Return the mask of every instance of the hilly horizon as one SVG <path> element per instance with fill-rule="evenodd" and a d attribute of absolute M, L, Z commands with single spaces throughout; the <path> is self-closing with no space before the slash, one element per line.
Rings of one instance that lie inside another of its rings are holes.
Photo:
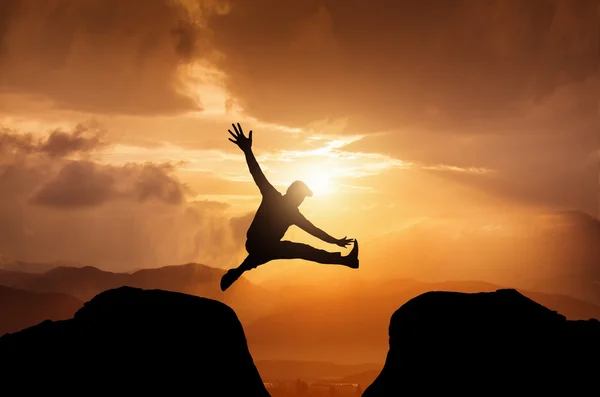
<path fill-rule="evenodd" d="M 0 258 L 0 271 L 12 271 L 17 272 L 38 274 L 46 272 L 57 267 L 82 267 L 85 265 L 72 263 L 65 261 L 41 262 L 30 262 L 15 260 L 9 260 Z"/>
<path fill-rule="evenodd" d="M 397 276 L 403 278 L 414 278 L 432 281 L 457 280 L 483 280 L 500 285 L 542 292 L 568 295 L 600 305 L 600 219 L 580 211 L 542 211 L 513 215 L 502 213 L 482 215 L 478 220 L 462 220 L 442 217 L 416 222 L 399 231 L 390 233 L 363 244 L 362 257 L 371 265 L 362 269 L 366 277 L 382 280 L 388 277 L 394 268 Z M 399 258 L 400 266 L 394 258 Z"/>
<path fill-rule="evenodd" d="M 180 264 L 151 269 L 144 269 L 131 273 L 123 273 L 109 272 L 92 266 L 72 267 L 60 266 L 41 273 L 28 273 L 0 270 L 0 285 L 6 285 L 10 287 L 37 292 L 60 292 L 84 301 L 90 299 L 102 291 L 126 285 L 141 288 L 159 288 L 216 299 L 231 304 L 242 312 L 242 318 L 254 318 L 269 308 L 268 300 L 263 298 L 265 292 L 259 287 L 242 278 L 226 295 L 219 289 L 218 282 L 224 270 L 196 263 Z M 264 307 L 255 305 L 258 300 Z M 246 293 L 247 288 L 252 291 Z"/>
<path fill-rule="evenodd" d="M 242 280 L 225 294 L 218 290 L 218 281 L 223 270 L 199 264 L 185 264 L 140 270 L 131 274 L 106 272 L 91 266 L 78 268 L 58 267 L 41 274 L 29 274 L 14 272 L 0 271 L 0 283 L 16 288 L 44 293 L 76 294 L 85 299 L 106 290 L 126 285 L 146 289 L 163 289 L 215 299 L 231 305 L 238 313 L 245 328 L 249 346 L 254 356 L 261 360 L 282 360 L 331 362 L 354 365 L 379 362 L 387 346 L 385 331 L 390 313 L 395 307 L 424 292 L 435 290 L 466 292 L 492 291 L 508 287 L 481 281 L 461 281 L 431 282 L 409 279 L 372 280 L 356 278 L 336 287 L 321 288 L 299 284 L 294 286 L 288 285 L 279 290 Z M 600 306 L 570 296 L 518 289 L 526 296 L 571 319 L 600 318 Z M 38 322 L 46 319 L 41 315 Z"/>
<path fill-rule="evenodd" d="M 503 354 L 519 363 L 507 371 L 520 373 L 534 361 L 547 372 L 588 382 L 594 378 L 581 371 L 589 364 L 581 359 L 600 350 L 600 320 L 572 321 L 512 289 L 465 293 L 444 290 L 421 293 L 396 307 L 387 322 L 384 335 L 388 346 L 382 353 L 382 364 L 341 365 L 327 362 L 279 360 L 275 361 L 257 359 L 245 337 L 246 331 L 233 309 L 215 300 L 159 289 L 147 290 L 130 287 L 119 287 L 99 294 L 68 318 L 58 321 L 47 321 L 21 331 L 0 336 L 1 358 L 17 365 L 33 358 L 29 370 L 36 376 L 44 377 L 64 369 L 48 365 L 55 355 L 62 354 L 70 364 L 69 370 L 79 378 L 94 381 L 105 376 L 104 361 L 129 355 L 130 360 L 118 360 L 120 367 L 110 369 L 116 374 L 108 377 L 102 387 L 119 383 L 117 374 L 125 369 L 132 357 L 137 364 L 132 369 L 133 378 L 121 379 L 121 384 L 132 386 L 162 365 L 159 377 L 141 387 L 149 390 L 151 384 L 167 384 L 183 373 L 191 375 L 198 367 L 203 369 L 201 376 L 208 382 L 218 380 L 214 385 L 246 392 L 252 388 L 257 395 L 279 396 L 288 391 L 324 388 L 386 396 L 389 388 L 402 389 L 405 382 L 420 382 L 412 377 L 429 378 L 433 370 L 439 377 L 447 376 L 452 356 L 462 352 L 472 358 L 461 363 L 479 371 L 478 379 L 496 378 L 506 363 L 496 357 Z M 526 380 L 528 386 L 541 387 L 534 377 L 509 376 L 506 380 L 517 384 Z M 235 382 L 226 381 L 233 367 L 236 378 L 241 377 L 248 384 L 241 389 Z M 198 359 L 194 367 L 187 365 L 188 349 L 193 349 Z M 19 383 L 22 375 L 18 368 L 6 367 L 17 372 L 7 380 Z M 45 388 L 74 388 L 74 383 L 63 384 L 59 381 Z M 435 382 L 426 387 L 432 389 L 446 386 Z M 545 336 L 553 339 L 553 349 L 549 349 Z M 36 382 L 27 387 L 32 391 L 40 385 Z M 405 346 L 398 355 L 398 343 Z M 546 383 L 541 385 L 547 389 L 552 387 Z M 460 372 L 460 366 L 450 371 Z M 405 375 L 410 368 L 412 376 Z M 156 359 L 156 354 L 166 359 Z"/>
<path fill-rule="evenodd" d="M 80 309 L 84 302 L 69 295 L 63 293 L 51 292 L 35 292 L 18 289 L 0 285 L 0 325 L 0 336 L 6 333 L 13 333 L 37 324 L 46 320 L 64 320 L 72 317 L 76 311 Z"/>

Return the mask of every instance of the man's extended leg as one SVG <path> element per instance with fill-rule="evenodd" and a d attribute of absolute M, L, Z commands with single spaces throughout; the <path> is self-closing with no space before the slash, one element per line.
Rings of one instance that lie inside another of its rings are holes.
<path fill-rule="evenodd" d="M 239 267 L 228 270 L 223 276 L 220 285 L 222 291 L 224 291 L 232 285 L 244 272 L 255 268 L 272 260 L 291 259 L 300 259 L 325 264 L 343 265 L 355 269 L 359 268 L 358 251 L 358 242 L 355 240 L 352 251 L 346 256 L 342 256 L 340 252 L 329 252 L 324 250 L 318 249 L 306 244 L 287 241 L 272 242 L 263 246 L 246 246 L 250 253 L 245 259 Z"/>
<path fill-rule="evenodd" d="M 320 249 L 318 249 L 306 244 L 287 241 L 281 241 L 272 245 L 269 250 L 268 257 L 269 260 L 285 259 L 301 259 L 323 264 L 329 264 L 342 265 L 354 268 L 359 268 L 358 253 L 358 244 L 356 240 L 354 246 L 352 250 L 347 256 L 343 256 L 338 252 L 330 252 Z"/>

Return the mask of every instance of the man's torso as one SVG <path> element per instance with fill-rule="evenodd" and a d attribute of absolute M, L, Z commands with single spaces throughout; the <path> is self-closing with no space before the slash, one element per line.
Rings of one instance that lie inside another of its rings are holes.
<path fill-rule="evenodd" d="M 251 225 L 248 230 L 247 235 L 248 243 L 255 244 L 262 244 L 281 240 L 289 227 L 295 223 L 299 214 L 298 208 L 288 205 L 282 195 L 278 191 L 266 196 L 264 196 Z"/>

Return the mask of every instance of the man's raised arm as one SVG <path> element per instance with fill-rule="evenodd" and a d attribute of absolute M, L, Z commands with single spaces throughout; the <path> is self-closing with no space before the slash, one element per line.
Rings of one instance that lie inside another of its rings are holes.
<path fill-rule="evenodd" d="M 267 179 L 260 167 L 251 149 L 252 141 L 252 129 L 249 133 L 249 137 L 245 137 L 239 122 L 237 126 L 232 123 L 235 133 L 230 130 L 228 130 L 234 139 L 229 138 L 229 140 L 237 145 L 244 152 L 247 164 L 250 172 L 261 193 L 263 196 L 276 190 Z"/>
<path fill-rule="evenodd" d="M 267 179 L 259 165 L 250 147 L 248 150 L 244 151 L 249 170 L 254 180 L 262 194 L 264 195 L 275 190 L 275 189 L 270 183 Z"/>

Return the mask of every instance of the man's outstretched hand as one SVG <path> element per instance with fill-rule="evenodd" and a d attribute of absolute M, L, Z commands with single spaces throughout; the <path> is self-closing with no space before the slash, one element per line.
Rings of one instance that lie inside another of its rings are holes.
<path fill-rule="evenodd" d="M 229 138 L 229 140 L 237 145 L 241 150 L 245 152 L 245 153 L 251 149 L 252 141 L 252 130 L 249 131 L 249 136 L 247 137 L 245 136 L 239 123 L 237 123 L 237 127 L 233 123 L 232 125 L 234 129 L 235 133 L 228 129 L 228 131 L 234 139 Z"/>
<path fill-rule="evenodd" d="M 349 239 L 345 237 L 344 238 L 337 240 L 336 245 L 337 245 L 344 248 L 348 246 L 350 244 L 354 242 L 354 239 Z"/>

